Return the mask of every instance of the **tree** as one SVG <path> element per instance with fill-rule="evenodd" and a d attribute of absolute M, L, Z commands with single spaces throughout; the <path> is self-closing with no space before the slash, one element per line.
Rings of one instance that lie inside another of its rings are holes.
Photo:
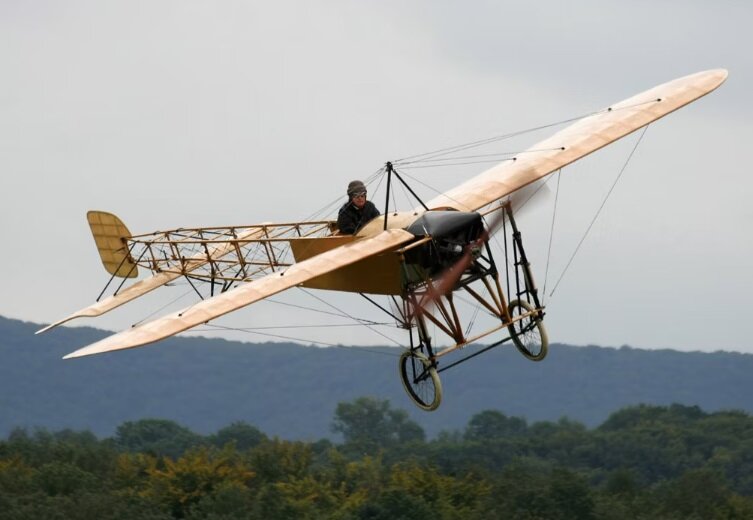
<path fill-rule="evenodd" d="M 527 425 L 525 419 L 514 417 L 509 417 L 497 411 L 487 410 L 474 415 L 469 422 L 464 435 L 466 440 L 477 441 L 483 441 L 510 436 L 518 436 L 526 433 Z"/>
<path fill-rule="evenodd" d="M 148 468 L 148 495 L 166 504 L 176 517 L 181 518 L 194 506 L 219 492 L 227 493 L 229 488 L 237 488 L 242 492 L 254 475 L 237 456 L 231 446 L 220 452 L 204 447 L 200 447 L 188 451 L 181 457 L 174 461 L 168 458 L 163 459 L 163 467 Z"/>
<path fill-rule="evenodd" d="M 732 494 L 727 486 L 723 475 L 706 469 L 689 470 L 678 478 L 666 483 L 659 492 L 660 511 L 670 517 L 707 519 L 718 518 L 728 518 L 728 501 Z"/>
<path fill-rule="evenodd" d="M 368 397 L 361 397 L 350 403 L 344 402 L 337 405 L 332 430 L 343 435 L 346 444 L 353 450 L 359 453 L 374 454 L 380 449 L 388 448 L 397 444 L 425 440 L 425 432 L 418 424 L 411 420 L 405 410 L 392 410 L 388 400 L 380 400 Z"/>
<path fill-rule="evenodd" d="M 267 436 L 257 428 L 243 421 L 237 421 L 217 431 L 217 433 L 209 437 L 209 442 L 219 448 L 221 448 L 229 442 L 234 442 L 237 450 L 244 451 L 255 447 L 267 439 Z"/>
<path fill-rule="evenodd" d="M 191 447 L 202 444 L 203 438 L 190 430 L 172 421 L 159 419 L 143 419 L 135 422 L 127 421 L 117 428 L 115 438 L 115 445 L 121 451 L 149 453 L 158 456 L 178 457 Z"/>
<path fill-rule="evenodd" d="M 91 491 L 99 488 L 99 481 L 96 476 L 81 469 L 71 464 L 63 462 L 53 462 L 42 465 L 37 471 L 33 478 L 33 481 L 36 487 L 48 495 L 52 496 L 61 495 L 68 495 L 78 491 L 86 490 Z"/>
<path fill-rule="evenodd" d="M 547 496 L 553 507 L 548 518 L 565 520 L 586 520 L 594 518 L 594 501 L 586 481 L 580 476 L 566 469 L 555 469 L 550 477 L 549 487 Z"/>

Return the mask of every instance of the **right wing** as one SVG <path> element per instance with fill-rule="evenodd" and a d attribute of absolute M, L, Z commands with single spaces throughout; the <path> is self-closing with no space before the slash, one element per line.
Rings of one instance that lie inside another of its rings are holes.
<path fill-rule="evenodd" d="M 547 139 L 538 143 L 511 161 L 504 162 L 482 173 L 449 191 L 431 200 L 427 204 L 430 209 L 451 208 L 461 211 L 475 211 L 486 205 L 502 198 L 674 111 L 711 92 L 724 82 L 728 74 L 724 68 L 697 73 L 671 81 L 653 88 L 576 122 Z"/>
<path fill-rule="evenodd" d="M 402 229 L 390 229 L 373 237 L 355 241 L 315 256 L 291 266 L 283 272 L 276 272 L 198 303 L 178 312 L 113 335 L 65 356 L 65 359 L 137 347 L 158 341 L 209 321 L 312 279 L 323 274 L 331 272 L 361 260 L 393 249 L 414 239 L 414 235 Z"/>
<path fill-rule="evenodd" d="M 35 334 L 40 334 L 71 320 L 82 317 L 97 317 L 158 288 L 208 263 L 207 255 L 214 260 L 219 259 L 232 252 L 234 248 L 232 243 L 223 243 L 209 249 L 209 255 L 199 254 L 185 260 L 182 270 L 183 272 L 173 270 L 158 273 L 146 279 L 139 281 L 123 290 L 117 293 L 78 311 L 37 331 Z M 264 231 L 260 229 L 251 229 L 245 233 L 239 234 L 236 240 L 241 241 L 247 240 L 251 241 L 258 239 L 264 235 Z"/>

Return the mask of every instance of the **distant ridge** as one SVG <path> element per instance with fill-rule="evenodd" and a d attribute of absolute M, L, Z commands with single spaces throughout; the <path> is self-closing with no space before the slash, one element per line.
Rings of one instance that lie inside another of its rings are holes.
<path fill-rule="evenodd" d="M 753 355 L 724 352 L 709 353 L 568 346 L 554 343 L 546 360 L 538 364 L 526 360 L 510 347 L 495 349 L 482 357 L 441 374 L 446 397 L 438 412 L 428 413 L 417 410 L 405 395 L 397 375 L 397 348 L 370 348 L 371 353 L 353 348 L 315 348 L 286 343 L 245 343 L 203 338 L 172 338 L 154 346 L 64 362 L 60 357 L 74 349 L 106 336 L 107 332 L 90 328 L 62 328 L 46 335 L 33 335 L 41 325 L 0 317 L 0 435 L 6 435 L 13 427 L 31 427 L 89 429 L 101 436 L 110 435 L 121 422 L 148 417 L 171 419 L 202 433 L 210 433 L 239 419 L 251 423 L 266 433 L 284 438 L 313 440 L 332 435 L 328 426 L 337 403 L 365 395 L 391 400 L 393 407 L 405 409 L 432 436 L 443 430 L 463 429 L 472 415 L 484 409 L 494 409 L 532 421 L 555 420 L 565 416 L 595 427 L 613 411 L 637 403 L 698 405 L 705 410 L 736 409 L 753 412 Z"/>

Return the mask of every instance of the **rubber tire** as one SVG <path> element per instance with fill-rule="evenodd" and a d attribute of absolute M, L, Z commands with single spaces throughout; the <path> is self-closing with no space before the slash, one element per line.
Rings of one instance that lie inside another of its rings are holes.
<path fill-rule="evenodd" d="M 540 361 L 544 359 L 548 352 L 548 346 L 549 342 L 546 330 L 540 318 L 535 318 L 535 329 L 538 333 L 540 341 L 538 352 L 534 354 L 521 339 L 518 333 L 515 329 L 515 325 L 509 325 L 508 329 L 513 342 L 523 356 L 532 361 Z M 515 317 L 515 309 L 520 308 L 527 312 L 535 311 L 534 307 L 524 300 L 514 300 L 509 305 L 509 310 L 511 317 Z"/>
<path fill-rule="evenodd" d="M 404 388 L 413 402 L 420 408 L 426 411 L 432 411 L 438 408 L 442 399 L 442 389 L 441 382 L 435 367 L 431 363 L 425 355 L 416 351 L 407 350 L 400 356 L 399 367 L 399 374 Z M 418 384 L 430 383 L 433 387 L 433 401 L 426 403 L 414 390 L 414 384 L 412 380 L 412 367 L 410 363 L 412 359 L 418 360 L 428 372 L 429 377 L 424 381 Z"/>

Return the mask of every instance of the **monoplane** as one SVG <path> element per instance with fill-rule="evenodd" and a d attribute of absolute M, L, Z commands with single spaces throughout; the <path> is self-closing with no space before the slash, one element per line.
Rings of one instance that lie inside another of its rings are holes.
<path fill-rule="evenodd" d="M 76 318 L 99 316 L 171 282 L 184 278 L 192 286 L 208 284 L 208 295 L 189 307 L 113 335 L 66 355 L 68 359 L 147 345 L 188 330 L 293 287 L 300 287 L 360 293 L 390 315 L 408 333 L 407 345 L 399 360 L 399 375 L 409 396 L 421 409 L 434 410 L 441 403 L 442 391 L 438 373 L 508 340 L 528 359 L 539 362 L 547 355 L 548 339 L 543 322 L 545 314 L 515 218 L 517 199 L 522 190 L 579 159 L 647 125 L 713 91 L 726 80 L 727 70 L 715 69 L 676 79 L 580 118 L 557 133 L 429 201 L 422 201 L 402 176 L 397 163 L 387 162 L 381 171 L 388 180 L 383 214 L 352 235 L 340 235 L 333 220 L 218 227 L 182 228 L 134 236 L 117 216 L 103 211 L 89 211 L 87 217 L 106 272 L 123 282 L 112 294 L 83 309 L 38 331 L 42 332 Z M 457 293 L 463 293 L 495 317 L 494 325 L 469 337 L 456 307 Z M 390 184 L 402 185 L 419 201 L 415 208 L 404 212 L 390 207 Z M 487 347 L 452 363 L 444 361 L 449 355 L 495 334 L 504 336 Z M 498 229 L 502 231 L 505 261 L 496 263 L 487 238 Z M 437 349 L 429 328 L 447 337 L 451 346 Z M 140 267 L 153 274 L 123 288 L 124 282 L 137 277 Z M 382 305 L 372 299 L 384 294 L 392 304 Z"/>

